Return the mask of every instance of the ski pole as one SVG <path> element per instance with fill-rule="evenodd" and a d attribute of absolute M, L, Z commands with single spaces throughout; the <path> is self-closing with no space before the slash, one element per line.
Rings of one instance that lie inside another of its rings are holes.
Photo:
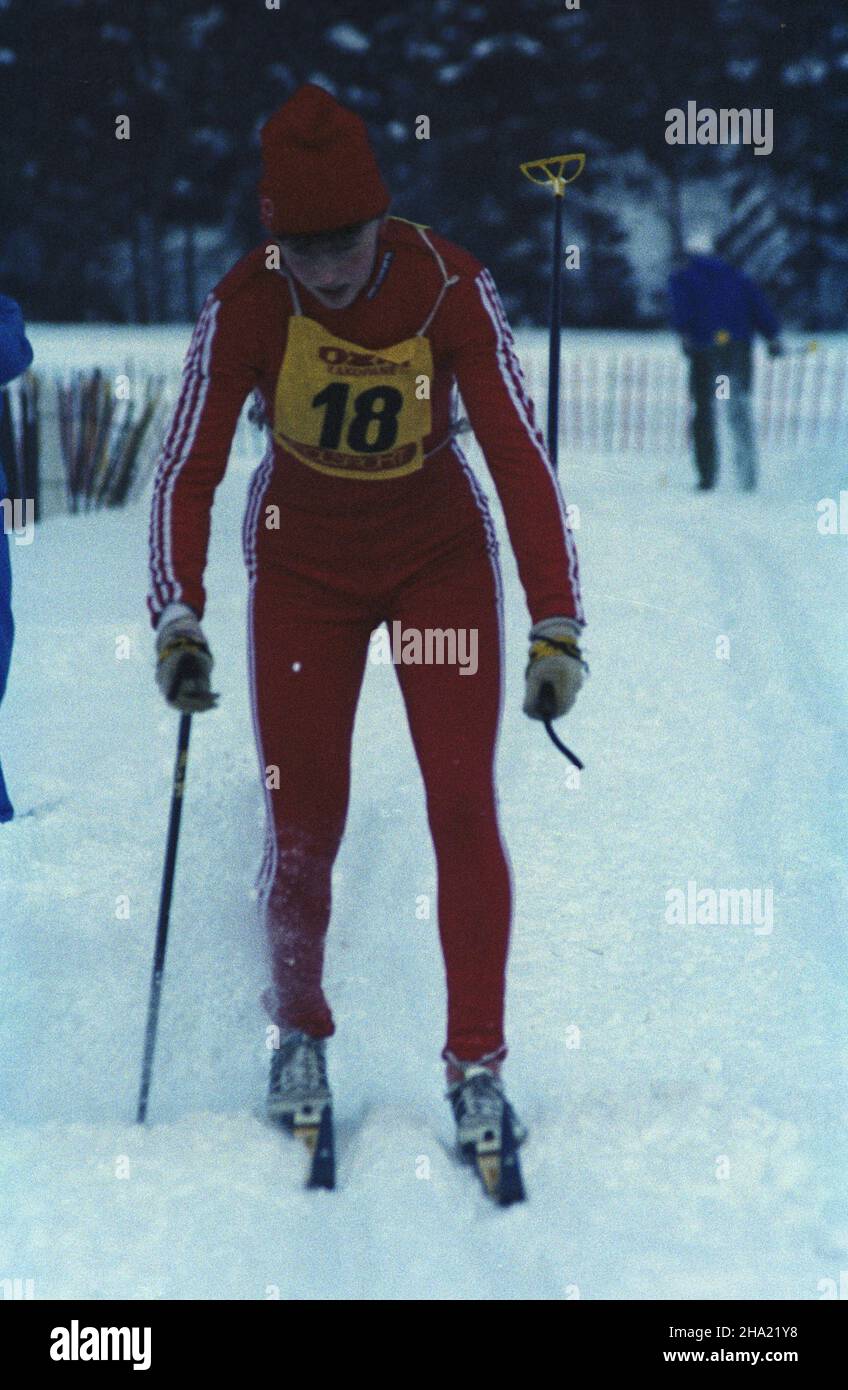
<path fill-rule="evenodd" d="M 563 203 L 565 186 L 576 179 L 584 168 L 586 157 L 584 152 L 550 157 L 521 163 L 520 169 L 530 181 L 550 187 L 554 194 L 554 218 L 549 338 L 549 371 L 547 419 L 547 446 L 554 470 L 558 468 L 558 430 L 560 375 L 560 359 Z M 577 165 L 576 171 L 567 178 L 562 175 L 566 163 L 575 161 Z M 542 178 L 535 175 L 537 170 L 542 172 Z"/>
<path fill-rule="evenodd" d="M 141 1078 L 136 1123 L 143 1124 L 146 1118 L 165 962 L 171 899 L 183 798 L 191 721 L 191 713 L 183 713 L 180 719 L 166 849 L 149 998 Z"/>
<path fill-rule="evenodd" d="M 528 161 L 520 165 L 521 172 L 532 182 L 550 187 L 555 198 L 552 261 L 552 277 L 550 309 L 547 421 L 547 447 L 554 471 L 558 469 L 558 430 L 560 383 L 560 364 L 563 204 L 565 187 L 579 176 L 585 165 L 586 153 L 575 153 Z M 555 699 L 553 689 L 546 681 L 540 689 L 540 707 L 546 732 L 555 746 L 578 769 L 583 770 L 583 763 L 557 736 L 551 723 Z M 577 166 L 573 174 L 566 178 L 562 174 L 567 162 L 576 162 Z M 542 172 L 542 178 L 535 175 L 537 170 Z"/>
<path fill-rule="evenodd" d="M 583 770 L 584 764 L 559 738 L 552 727 L 552 718 L 555 705 L 555 696 L 553 686 L 547 681 L 542 683 L 539 695 L 539 704 L 540 710 L 544 717 L 544 726 L 549 737 L 557 749 L 579 770 Z"/>

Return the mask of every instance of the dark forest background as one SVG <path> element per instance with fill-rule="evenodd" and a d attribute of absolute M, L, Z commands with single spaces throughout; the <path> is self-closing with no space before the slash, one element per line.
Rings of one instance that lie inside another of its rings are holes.
<path fill-rule="evenodd" d="M 400 4 L 368 0 L 226 0 L 0 0 L 0 289 L 19 298 L 30 320 L 148 322 L 193 318 L 206 291 L 237 257 L 262 239 L 256 199 L 260 125 L 303 80 L 317 81 L 366 117 L 398 213 L 431 224 L 488 262 L 517 323 L 545 322 L 551 197 L 521 177 L 520 161 L 573 149 L 587 151 L 587 169 L 566 197 L 566 241 L 581 246 L 581 273 L 566 278 L 565 320 L 576 325 L 631 326 L 663 322 L 665 277 L 689 222 L 711 222 L 727 254 L 765 280 L 776 304 L 799 328 L 842 328 L 848 305 L 848 186 L 843 168 L 848 120 L 848 10 L 843 0 L 580 0 L 446 0 Z M 664 113 L 691 100 L 702 106 L 774 108 L 774 151 L 762 158 L 749 147 L 669 146 Z M 131 139 L 117 140 L 114 123 L 120 114 L 130 117 Z M 415 139 L 415 119 L 429 116 L 431 139 Z"/>

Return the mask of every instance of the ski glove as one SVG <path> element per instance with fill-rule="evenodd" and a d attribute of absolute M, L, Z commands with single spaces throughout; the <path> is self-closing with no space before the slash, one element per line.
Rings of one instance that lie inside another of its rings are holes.
<path fill-rule="evenodd" d="M 529 662 L 525 672 L 526 690 L 523 710 L 529 717 L 539 719 L 556 719 L 569 711 L 573 705 L 588 667 L 582 657 L 578 641 L 581 631 L 580 625 L 574 619 L 553 617 L 538 622 L 529 632 L 531 642 Z"/>
<path fill-rule="evenodd" d="M 196 613 L 185 604 L 174 603 L 167 606 L 160 618 L 156 633 L 156 681 L 168 704 L 184 713 L 201 712 L 215 707 L 219 695 L 211 691 L 209 677 L 214 662 Z"/>
<path fill-rule="evenodd" d="M 785 355 L 785 347 L 782 341 L 778 336 L 768 340 L 767 347 L 768 354 L 771 359 Z"/>

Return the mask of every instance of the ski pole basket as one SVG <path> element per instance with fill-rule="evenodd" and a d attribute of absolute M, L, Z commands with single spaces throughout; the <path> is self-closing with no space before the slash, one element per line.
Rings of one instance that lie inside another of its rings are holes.
<path fill-rule="evenodd" d="M 550 187 L 557 197 L 564 197 L 565 186 L 576 180 L 584 168 L 586 160 L 586 153 L 572 153 L 523 162 L 520 166 L 521 171 L 531 182 Z M 573 173 L 566 177 L 564 171 L 566 164 L 576 163 L 577 165 Z"/>

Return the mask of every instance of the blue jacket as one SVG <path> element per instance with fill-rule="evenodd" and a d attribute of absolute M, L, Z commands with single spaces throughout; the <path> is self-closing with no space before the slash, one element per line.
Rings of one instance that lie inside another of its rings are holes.
<path fill-rule="evenodd" d="M 7 296 L 0 295 L 0 414 L 8 406 L 1 388 L 25 370 L 33 360 L 33 350 L 25 335 L 22 313 L 16 302 Z M 5 692 L 14 638 L 14 624 L 11 603 L 12 580 L 8 536 L 4 528 L 0 530 L 0 702 Z M 14 810 L 8 794 L 0 764 L 0 825 L 14 818 Z M 0 460 L 0 499 L 6 498 L 7 484 Z"/>
<path fill-rule="evenodd" d="M 24 322 L 21 310 L 16 301 L 0 293 L 0 387 L 4 386 L 27 369 L 33 359 L 33 350 L 25 335 Z"/>
<path fill-rule="evenodd" d="M 24 321 L 21 310 L 16 301 L 0 293 L 0 389 L 27 369 L 33 360 L 33 350 L 25 335 Z M 0 499 L 6 496 L 7 484 L 0 459 Z M 6 407 L 5 399 L 0 397 L 0 414 Z"/>
<path fill-rule="evenodd" d="M 756 330 L 769 340 L 780 333 L 780 324 L 759 288 L 750 277 L 715 256 L 692 255 L 686 268 L 672 275 L 669 280 L 672 322 L 675 329 L 697 348 L 713 345 L 717 341 L 726 341 L 725 334 L 732 340 L 749 342 Z"/>

